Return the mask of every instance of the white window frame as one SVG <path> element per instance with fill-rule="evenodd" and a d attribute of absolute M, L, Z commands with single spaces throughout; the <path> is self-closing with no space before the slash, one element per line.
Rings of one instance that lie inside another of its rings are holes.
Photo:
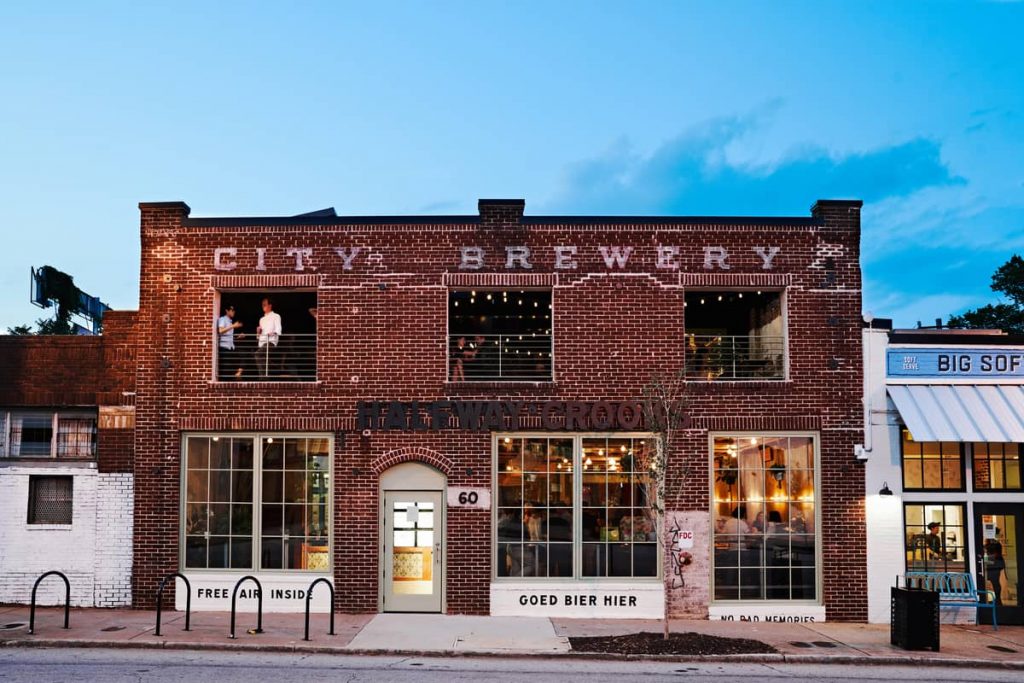
<path fill-rule="evenodd" d="M 821 444 L 820 431 L 761 431 L 753 430 L 737 431 L 708 431 L 708 445 L 709 539 L 709 604 L 715 606 L 797 605 L 824 605 L 823 564 L 822 505 L 821 482 Z M 814 514 L 815 558 L 815 592 L 817 597 L 813 600 L 795 599 L 784 600 L 774 599 L 751 599 L 719 600 L 715 598 L 715 557 L 714 548 L 716 515 L 714 493 L 715 476 L 714 467 L 714 442 L 716 438 L 734 438 L 764 437 L 811 437 L 814 450 Z"/>
<path fill-rule="evenodd" d="M 0 426 L 3 430 L 3 440 L 0 444 L 0 458 L 13 458 L 26 461 L 38 461 L 57 460 L 65 462 L 78 462 L 95 460 L 97 456 L 96 450 L 98 443 L 93 441 L 93 452 L 88 456 L 59 456 L 58 451 L 58 441 L 60 422 L 61 418 L 77 419 L 90 418 L 94 421 L 94 428 L 98 433 L 99 423 L 98 411 L 94 412 L 87 409 L 49 410 L 30 408 L 23 409 L 7 409 L 0 411 Z M 49 455 L 11 455 L 11 440 L 12 416 L 16 414 L 50 415 L 51 421 L 51 435 Z"/>
<path fill-rule="evenodd" d="M 582 528 L 582 476 L 574 476 L 573 481 L 573 557 L 574 577 L 503 577 L 498 575 L 498 550 L 499 546 L 497 530 L 499 508 L 498 467 L 499 440 L 506 438 L 528 439 L 533 438 L 558 439 L 569 439 L 573 441 L 573 473 L 582 475 L 582 446 L 584 439 L 652 439 L 656 435 L 646 432 L 603 432 L 573 433 L 530 431 L 492 433 L 491 466 L 492 513 L 491 528 L 492 539 L 491 558 L 491 582 L 524 585 L 531 583 L 560 583 L 569 586 L 582 586 L 608 584 L 622 585 L 623 583 L 652 584 L 660 585 L 664 580 L 664 559 L 660 533 L 656 542 L 657 574 L 651 577 L 616 576 L 598 577 L 581 577 L 583 551 Z"/>
<path fill-rule="evenodd" d="M 331 569 L 327 573 L 333 573 L 335 548 L 334 537 L 334 499 L 335 483 L 334 476 L 334 437 L 333 433 L 309 432 L 183 432 L 180 445 L 181 459 L 179 490 L 179 571 L 189 574 L 202 574 L 219 575 L 245 572 L 261 575 L 277 575 L 288 576 L 325 574 L 324 570 L 295 568 L 287 569 L 263 569 L 259 567 L 262 547 L 262 522 L 261 507 L 263 503 L 262 488 L 262 439 L 267 438 L 307 438 L 326 439 L 328 443 L 328 457 L 329 497 L 327 507 L 327 519 L 328 565 Z M 186 548 L 187 482 L 187 448 L 188 438 L 211 438 L 254 439 L 252 547 L 252 565 L 248 568 L 195 568 L 186 566 Z"/>

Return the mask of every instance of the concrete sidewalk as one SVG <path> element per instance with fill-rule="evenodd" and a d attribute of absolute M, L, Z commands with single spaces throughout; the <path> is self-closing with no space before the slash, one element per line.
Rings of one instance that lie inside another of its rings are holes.
<path fill-rule="evenodd" d="M 409 614 L 335 615 L 336 636 L 327 635 L 329 617 L 321 614 L 311 616 L 310 641 L 303 641 L 304 616 L 300 614 L 264 614 L 263 633 L 254 634 L 256 614 L 238 614 L 235 640 L 229 639 L 230 614 L 219 612 L 194 612 L 189 632 L 184 631 L 184 613 L 165 612 L 160 636 L 154 635 L 155 615 L 154 611 L 85 609 L 72 609 L 69 630 L 62 629 L 63 610 L 54 608 L 37 609 L 35 635 L 28 634 L 29 609 L 22 606 L 0 607 L 0 646 L 105 647 L 246 650 L 351 654 L 390 654 L 450 656 L 524 656 L 614 658 L 618 656 L 572 652 L 567 639 L 572 636 L 599 636 L 661 630 L 659 620 L 589 620 Z M 672 631 L 756 639 L 776 647 L 780 654 L 689 657 L 648 657 L 652 659 L 719 661 L 775 661 L 828 663 L 930 664 L 1024 668 L 1024 627 L 1005 626 L 1001 628 L 943 625 L 940 652 L 905 651 L 889 646 L 889 628 L 885 625 L 833 623 L 797 624 L 673 620 Z"/>

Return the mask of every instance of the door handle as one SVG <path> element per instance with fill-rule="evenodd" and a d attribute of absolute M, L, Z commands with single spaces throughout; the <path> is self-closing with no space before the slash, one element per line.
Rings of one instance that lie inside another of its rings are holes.
<path fill-rule="evenodd" d="M 442 543 L 438 542 L 434 544 L 434 553 L 435 563 L 439 563 L 441 556 L 441 544 Z"/>

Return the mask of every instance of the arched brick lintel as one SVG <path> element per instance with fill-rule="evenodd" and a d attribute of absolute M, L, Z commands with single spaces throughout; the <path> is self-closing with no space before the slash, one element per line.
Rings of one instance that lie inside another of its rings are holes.
<path fill-rule="evenodd" d="M 414 461 L 428 464 L 442 472 L 446 478 L 451 476 L 453 469 L 453 462 L 440 453 L 424 447 L 403 447 L 383 454 L 375 459 L 371 465 L 372 471 L 377 475 L 394 466 L 402 463 Z"/>

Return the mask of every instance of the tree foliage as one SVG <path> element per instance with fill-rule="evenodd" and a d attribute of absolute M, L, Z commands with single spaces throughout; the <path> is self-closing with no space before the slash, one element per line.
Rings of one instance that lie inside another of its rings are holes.
<path fill-rule="evenodd" d="M 986 305 L 980 308 L 968 310 L 959 315 L 950 315 L 948 322 L 948 327 L 975 329 L 1001 329 L 1007 333 L 1020 335 L 1024 334 L 1024 258 L 1015 254 L 992 275 L 991 290 L 1005 296 L 1010 301 Z"/>
<path fill-rule="evenodd" d="M 36 327 L 34 331 L 31 325 L 20 325 L 8 328 L 8 334 L 15 335 L 70 335 L 75 334 L 74 326 L 71 322 L 71 316 L 79 305 L 81 293 L 71 276 L 48 265 L 44 265 L 40 270 L 44 280 L 47 284 L 47 289 L 44 295 L 51 301 L 55 301 L 57 308 L 54 318 L 41 318 L 36 321 Z"/>

